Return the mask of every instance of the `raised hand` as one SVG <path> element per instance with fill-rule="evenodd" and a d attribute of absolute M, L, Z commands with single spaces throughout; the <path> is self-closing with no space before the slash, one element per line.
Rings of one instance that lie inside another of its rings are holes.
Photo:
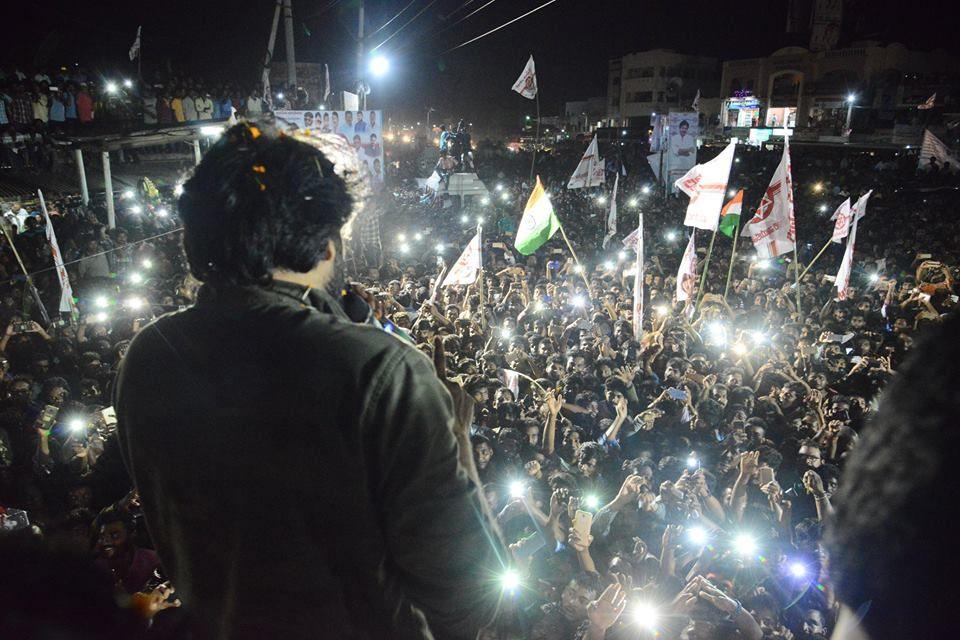
<path fill-rule="evenodd" d="M 455 426 L 458 432 L 467 433 L 473 420 L 475 401 L 463 388 L 459 381 L 447 379 L 446 357 L 442 339 L 438 335 L 434 340 L 434 363 L 437 375 L 441 382 L 445 386 L 452 397 L 456 422 Z"/>
<path fill-rule="evenodd" d="M 598 599 L 590 603 L 587 607 L 587 615 L 591 626 L 600 631 L 605 631 L 613 625 L 625 609 L 627 603 L 628 593 L 624 588 L 622 584 L 618 582 L 607 587 Z"/>
<path fill-rule="evenodd" d="M 740 474 L 745 477 L 751 477 L 756 472 L 759 465 L 759 451 L 751 451 L 743 453 L 740 460 Z"/>

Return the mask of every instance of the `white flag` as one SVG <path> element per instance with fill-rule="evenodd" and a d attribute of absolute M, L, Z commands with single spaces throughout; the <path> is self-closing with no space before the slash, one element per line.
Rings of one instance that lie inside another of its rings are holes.
<path fill-rule="evenodd" d="M 695 97 L 692 103 L 692 107 L 695 111 L 699 111 L 700 90 L 698 89 L 696 93 Z"/>
<path fill-rule="evenodd" d="M 441 178 L 439 174 L 435 171 L 425 180 L 425 186 L 433 191 L 438 191 L 441 183 Z"/>
<path fill-rule="evenodd" d="M 852 267 L 857 230 L 859 220 L 860 216 L 854 216 L 842 261 L 835 279 L 835 285 L 837 289 L 837 300 L 843 300 L 847 299 L 849 292 L 849 283 Z"/>
<path fill-rule="evenodd" d="M 856 220 L 862 219 L 866 214 L 867 203 L 872 193 L 872 189 L 860 197 L 856 203 L 852 206 L 851 210 Z"/>
<path fill-rule="evenodd" d="M 625 237 L 622 241 L 624 247 L 628 249 L 632 249 L 637 252 L 639 248 L 639 238 L 641 231 L 639 227 L 633 231 Z"/>
<path fill-rule="evenodd" d="M 697 279 L 697 263 L 695 243 L 695 230 L 691 235 L 682 258 L 677 275 L 676 290 L 676 295 L 677 301 L 686 301 L 693 297 Z"/>
<path fill-rule="evenodd" d="M 534 60 L 533 56 L 531 55 L 523 71 L 511 89 L 528 99 L 535 99 L 537 92 L 537 84 Z"/>
<path fill-rule="evenodd" d="M 61 288 L 61 297 L 59 305 L 59 311 L 64 312 L 71 312 L 75 311 L 72 288 L 69 279 L 59 247 L 52 223 L 46 207 L 42 192 L 38 191 L 39 198 L 46 223 L 46 237 L 50 246 L 51 252 Z"/>
<path fill-rule="evenodd" d="M 566 188 L 573 189 L 596 186 L 605 183 L 604 163 L 603 159 L 599 157 L 597 139 L 595 135 L 581 159 L 574 173 L 571 177 Z"/>
<path fill-rule="evenodd" d="M 129 57 L 130 61 L 135 60 L 138 56 L 140 52 L 141 42 L 141 31 L 142 27 L 138 26 L 136 37 L 129 51 Z"/>
<path fill-rule="evenodd" d="M 691 197 L 687 209 L 684 225 L 712 231 L 716 231 L 724 199 L 735 152 L 736 142 L 731 142 L 719 155 L 709 162 L 696 165 L 675 183 L 675 187 Z"/>
<path fill-rule="evenodd" d="M 928 170 L 933 167 L 932 160 L 935 159 L 941 168 L 948 169 L 952 171 L 960 170 L 960 161 L 951 154 L 945 144 L 936 136 L 928 130 L 925 129 L 919 158 L 918 167 L 923 170 Z"/>
<path fill-rule="evenodd" d="M 785 138 L 784 152 L 781 160 L 754 216 L 743 229 L 741 236 L 750 237 L 760 258 L 772 258 L 794 250 L 795 246 L 795 224 L 790 159 L 787 138 Z"/>
<path fill-rule="evenodd" d="M 468 244 L 457 261 L 450 269 L 441 286 L 462 285 L 474 284 L 482 267 L 481 256 L 481 232 L 479 228 L 475 235 Z"/>
<path fill-rule="evenodd" d="M 934 108 L 937 94 L 935 91 L 925 102 L 917 106 L 917 109 L 924 110 L 930 109 Z"/>
<path fill-rule="evenodd" d="M 840 243 L 842 239 L 848 237 L 850 222 L 852 218 L 851 211 L 851 202 L 848 197 L 837 209 L 830 219 L 835 221 L 834 229 L 831 241 L 835 243 Z"/>
<path fill-rule="evenodd" d="M 643 211 L 641 207 L 639 214 L 638 227 L 636 231 L 636 264 L 634 278 L 633 325 L 634 331 L 634 336 L 637 341 L 641 340 L 643 332 L 643 322 L 644 306 L 643 302 L 644 292 L 644 253 L 643 230 Z"/>
<path fill-rule="evenodd" d="M 325 74 L 324 90 L 323 101 L 326 102 L 331 92 L 330 78 L 328 65 L 325 62 L 324 66 Z"/>
<path fill-rule="evenodd" d="M 610 201 L 610 206 L 608 214 L 606 227 L 607 233 L 602 243 L 602 248 L 606 249 L 610 241 L 617 231 L 617 205 L 616 201 L 618 188 L 619 176 L 619 172 L 616 177 Z"/>
<path fill-rule="evenodd" d="M 511 390 L 515 398 L 519 398 L 519 388 L 520 374 L 514 370 L 504 368 L 499 370 L 499 374 L 498 377 L 505 387 Z"/>

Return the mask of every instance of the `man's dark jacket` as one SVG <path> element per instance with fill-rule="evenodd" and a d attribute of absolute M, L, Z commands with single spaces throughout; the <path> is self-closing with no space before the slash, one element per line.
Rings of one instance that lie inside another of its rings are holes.
<path fill-rule="evenodd" d="M 493 613 L 497 594 L 491 577 L 497 569 L 496 552 L 479 507 L 479 493 L 458 462 L 451 400 L 424 354 L 377 328 L 352 323 L 330 295 L 278 281 L 268 287 L 202 287 L 196 306 L 158 319 L 135 337 L 121 366 L 115 398 L 123 457 L 140 493 L 146 522 L 167 573 L 202 637 L 231 638 L 462 638 L 472 638 Z"/>

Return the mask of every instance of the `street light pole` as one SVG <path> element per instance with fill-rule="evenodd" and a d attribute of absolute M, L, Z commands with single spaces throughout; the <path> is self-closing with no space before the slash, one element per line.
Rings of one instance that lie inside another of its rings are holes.
<path fill-rule="evenodd" d="M 849 94 L 847 98 L 848 108 L 846 117 L 846 121 L 845 130 L 850 131 L 851 127 L 852 111 L 856 97 L 855 94 Z"/>

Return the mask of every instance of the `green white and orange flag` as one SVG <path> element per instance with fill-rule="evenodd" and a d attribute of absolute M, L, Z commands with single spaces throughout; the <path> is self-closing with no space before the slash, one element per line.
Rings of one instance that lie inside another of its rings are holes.
<path fill-rule="evenodd" d="M 740 189 L 731 200 L 728 201 L 721 210 L 720 219 L 718 230 L 728 237 L 732 238 L 739 229 L 740 216 L 742 208 L 744 191 Z"/>
<path fill-rule="evenodd" d="M 515 242 L 515 247 L 522 255 L 529 255 L 533 253 L 550 239 L 560 228 L 560 221 L 556 216 L 551 202 L 541 183 L 539 176 L 537 176 L 536 183 L 524 210 L 519 226 Z"/>

